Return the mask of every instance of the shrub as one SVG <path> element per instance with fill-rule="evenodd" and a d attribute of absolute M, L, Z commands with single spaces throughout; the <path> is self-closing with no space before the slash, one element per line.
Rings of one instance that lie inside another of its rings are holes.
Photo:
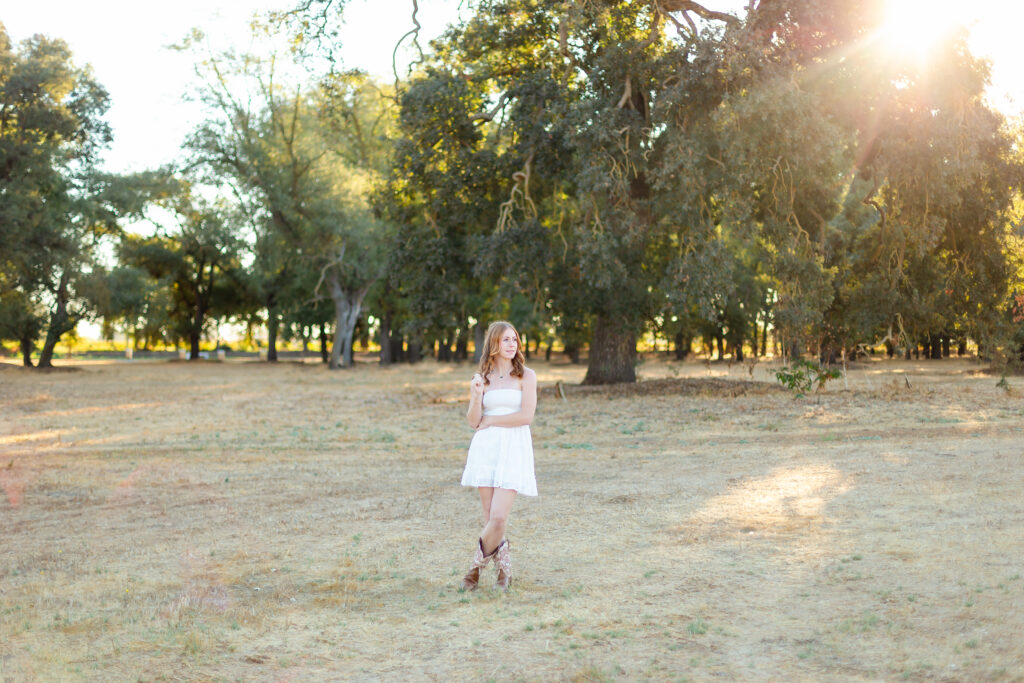
<path fill-rule="evenodd" d="M 842 375 L 838 369 L 827 368 L 806 359 L 796 359 L 790 365 L 785 366 L 775 373 L 777 380 L 795 394 L 795 398 L 800 398 L 804 396 L 810 391 L 811 387 L 816 385 L 816 392 L 821 390 L 829 380 L 839 379 Z"/>

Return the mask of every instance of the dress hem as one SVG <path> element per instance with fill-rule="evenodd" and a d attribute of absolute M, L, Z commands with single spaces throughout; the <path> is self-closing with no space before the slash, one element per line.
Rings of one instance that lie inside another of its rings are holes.
<path fill-rule="evenodd" d="M 540 495 L 536 492 L 528 492 L 521 488 L 509 485 L 503 485 L 500 483 L 471 483 L 461 482 L 461 486 L 466 487 L 478 488 L 480 487 L 497 488 L 514 491 L 520 495 L 532 497 L 537 497 Z"/>

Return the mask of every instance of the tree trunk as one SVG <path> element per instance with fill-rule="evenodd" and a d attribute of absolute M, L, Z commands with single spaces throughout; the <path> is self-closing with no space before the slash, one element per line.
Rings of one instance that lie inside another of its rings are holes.
<path fill-rule="evenodd" d="M 411 364 L 419 363 L 422 359 L 422 343 L 419 337 L 408 340 L 406 355 L 406 360 Z"/>
<path fill-rule="evenodd" d="M 715 335 L 715 342 L 717 347 L 718 359 L 719 361 L 724 360 L 725 352 L 724 343 L 724 339 L 722 335 Z"/>
<path fill-rule="evenodd" d="M 676 360 L 684 360 L 690 354 L 690 346 L 692 342 L 692 338 L 685 337 L 682 331 L 676 333 L 674 340 L 674 352 Z"/>
<path fill-rule="evenodd" d="M 385 311 L 382 317 L 379 332 L 380 356 L 380 364 L 386 366 L 392 364 L 393 360 L 392 354 L 391 333 L 391 311 Z"/>
<path fill-rule="evenodd" d="M 278 359 L 276 343 L 278 334 L 279 322 L 280 322 L 274 307 L 268 305 L 268 320 L 267 324 L 268 332 L 268 343 L 267 362 L 276 362 Z"/>
<path fill-rule="evenodd" d="M 635 364 L 636 356 L 636 335 L 623 324 L 600 315 L 595 320 L 593 340 L 590 349 L 589 361 L 586 375 L 583 381 L 585 385 L 597 385 L 636 382 Z"/>
<path fill-rule="evenodd" d="M 569 344 L 566 344 L 564 348 L 564 352 L 570 359 L 571 363 L 576 364 L 580 364 L 580 345 L 577 343 L 573 343 Z"/>
<path fill-rule="evenodd" d="M 400 334 L 394 332 L 393 331 L 389 341 L 393 362 L 400 362 L 405 360 L 406 358 L 404 350 L 404 337 Z"/>
<path fill-rule="evenodd" d="M 767 313 L 763 322 L 762 335 L 762 342 L 760 354 L 761 357 L 766 357 L 767 353 L 768 333 L 768 327 L 769 323 Z"/>
<path fill-rule="evenodd" d="M 329 342 L 326 324 L 322 322 L 320 325 L 319 334 L 320 352 L 322 363 L 327 364 L 329 361 L 328 342 Z"/>
<path fill-rule="evenodd" d="M 337 266 L 329 269 L 327 278 L 335 310 L 335 334 L 331 355 L 330 368 L 335 369 L 352 366 L 352 341 L 354 332 L 361 310 L 362 301 L 369 289 L 371 282 L 356 290 L 347 293 L 342 288 Z"/>
<path fill-rule="evenodd" d="M 67 312 L 69 277 L 66 272 L 61 275 L 58 287 L 55 309 L 51 312 L 46 339 L 43 346 L 38 363 L 39 368 L 51 368 L 54 350 L 61 336 L 74 328 L 76 323 Z"/>
<path fill-rule="evenodd" d="M 31 356 L 34 349 L 34 339 L 30 337 L 23 337 L 20 341 L 20 345 L 23 361 L 23 365 L 26 367 L 33 367 Z"/>
<path fill-rule="evenodd" d="M 460 328 L 456 343 L 455 360 L 460 362 L 468 359 L 468 347 L 469 335 L 468 330 L 464 328 Z"/>
<path fill-rule="evenodd" d="M 957 356 L 963 356 L 967 354 L 967 344 L 966 339 L 962 338 L 958 341 L 957 352 Z"/>
<path fill-rule="evenodd" d="M 480 364 L 481 356 L 485 342 L 486 329 L 484 327 L 482 322 L 478 322 L 474 328 L 474 350 L 473 363 Z"/>
<path fill-rule="evenodd" d="M 198 360 L 200 351 L 199 348 L 201 333 L 201 327 L 194 324 L 189 331 L 189 345 L 190 351 L 189 356 L 189 360 Z"/>
<path fill-rule="evenodd" d="M 437 343 L 437 362 L 447 362 L 452 360 L 451 343 L 451 332 L 445 330 L 442 337 L 438 338 Z"/>
<path fill-rule="evenodd" d="M 942 358 L 949 358 L 951 354 L 950 353 L 950 338 L 948 335 L 942 337 L 941 343 L 942 347 Z"/>

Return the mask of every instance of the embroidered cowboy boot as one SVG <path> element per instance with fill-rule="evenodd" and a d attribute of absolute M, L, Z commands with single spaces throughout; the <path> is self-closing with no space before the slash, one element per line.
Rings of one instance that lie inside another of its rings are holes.
<path fill-rule="evenodd" d="M 503 540 L 495 552 L 496 554 L 495 562 L 498 574 L 497 581 L 497 586 L 503 591 L 508 590 L 511 582 L 512 575 L 511 561 L 508 540 Z"/>
<path fill-rule="evenodd" d="M 476 589 L 479 583 L 480 573 L 488 564 L 495 555 L 498 549 L 496 549 L 489 554 L 484 554 L 482 539 L 478 539 L 478 547 L 474 556 L 470 569 L 464 577 L 461 584 L 462 589 L 471 591 Z"/>

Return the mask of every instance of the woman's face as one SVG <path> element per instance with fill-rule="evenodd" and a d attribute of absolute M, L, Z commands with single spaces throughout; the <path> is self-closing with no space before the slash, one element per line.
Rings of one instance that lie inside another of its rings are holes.
<path fill-rule="evenodd" d="M 514 358 L 519 349 L 519 342 L 515 331 L 510 328 L 505 328 L 502 332 L 499 338 L 499 356 L 510 360 Z"/>

